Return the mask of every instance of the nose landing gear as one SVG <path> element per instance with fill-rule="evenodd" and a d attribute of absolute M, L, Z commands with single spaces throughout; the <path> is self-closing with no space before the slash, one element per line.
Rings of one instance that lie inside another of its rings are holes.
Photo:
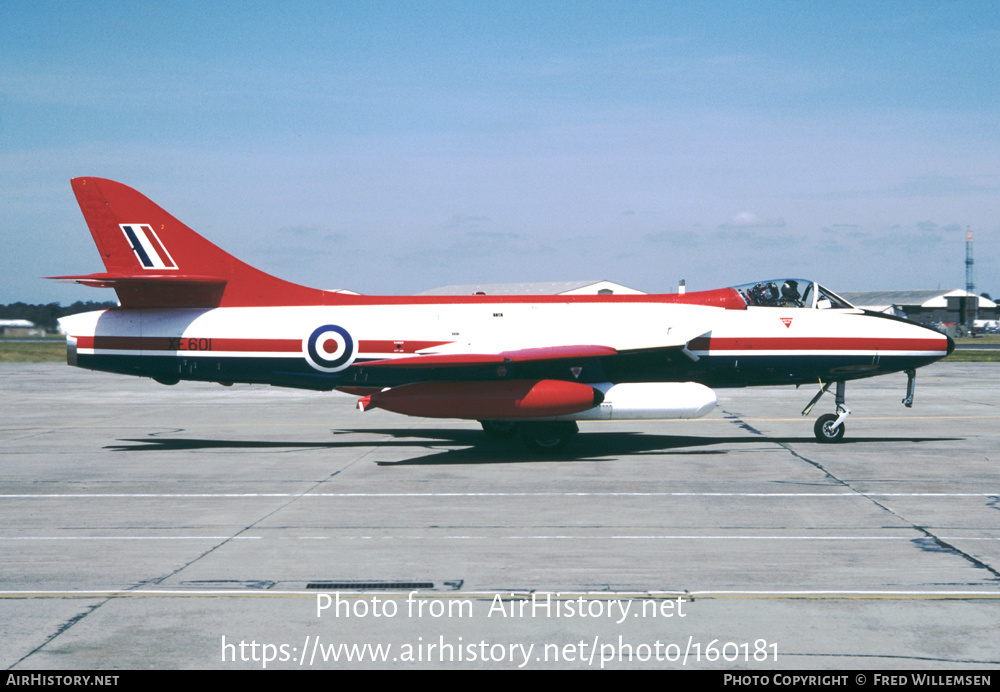
<path fill-rule="evenodd" d="M 839 380 L 836 384 L 836 413 L 823 415 L 818 418 L 814 426 L 814 433 L 818 441 L 826 443 L 842 441 L 845 433 L 844 421 L 851 412 L 845 405 L 845 382 Z M 915 385 L 915 370 L 910 369 L 905 371 L 907 378 L 907 386 L 906 395 L 902 402 L 907 408 L 912 407 Z M 802 412 L 802 415 L 807 415 L 820 398 L 829 388 L 832 383 L 826 383 L 813 398 Z"/>
<path fill-rule="evenodd" d="M 836 386 L 836 414 L 823 414 L 818 418 L 814 426 L 814 434 L 818 441 L 825 443 L 839 442 L 843 439 L 846 429 L 844 422 L 850 412 L 845 403 L 845 397 L 846 385 L 844 381 L 837 381 Z M 803 410 L 802 415 L 807 415 L 819 399 L 829 388 L 831 383 L 826 383 Z"/>

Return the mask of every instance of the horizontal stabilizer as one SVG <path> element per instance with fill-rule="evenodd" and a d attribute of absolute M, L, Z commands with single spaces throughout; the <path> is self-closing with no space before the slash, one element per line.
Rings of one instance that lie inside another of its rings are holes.
<path fill-rule="evenodd" d="M 44 277 L 48 279 L 68 281 L 94 287 L 136 286 L 141 284 L 162 285 L 169 283 L 177 285 L 187 284 L 194 285 L 222 285 L 226 283 L 226 279 L 219 277 L 170 274 L 162 275 L 119 275 L 107 273 L 96 273 L 87 275 L 58 276 Z"/>
<path fill-rule="evenodd" d="M 52 279 L 75 282 L 86 286 L 115 289 L 122 307 L 214 307 L 221 304 L 227 281 L 219 277 L 182 275 L 176 274 L 163 276 L 159 275 L 127 276 L 108 273 L 99 273 L 90 275 L 46 277 Z"/>

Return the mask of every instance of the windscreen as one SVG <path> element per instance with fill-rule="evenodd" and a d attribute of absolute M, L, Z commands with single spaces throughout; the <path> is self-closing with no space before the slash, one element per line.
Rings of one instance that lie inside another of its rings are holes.
<path fill-rule="evenodd" d="M 749 307 L 815 308 L 820 309 L 838 308 L 843 309 L 854 308 L 851 304 L 834 293 L 810 280 L 795 278 L 762 281 L 733 287 Z"/>

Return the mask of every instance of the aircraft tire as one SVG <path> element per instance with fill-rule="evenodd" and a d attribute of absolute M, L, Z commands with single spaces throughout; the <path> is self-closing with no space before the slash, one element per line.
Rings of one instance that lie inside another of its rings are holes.
<path fill-rule="evenodd" d="M 578 425 L 573 421 L 556 421 L 552 422 L 525 422 L 518 425 L 519 431 L 524 442 L 531 450 L 545 454 L 554 454 L 562 450 L 578 432 Z"/>
<path fill-rule="evenodd" d="M 833 423 L 838 419 L 837 415 L 828 413 L 821 416 L 817 419 L 814 428 L 814 433 L 818 441 L 824 443 L 829 443 L 840 442 L 844 437 L 846 427 L 844 423 L 835 429 L 832 428 Z"/>
<path fill-rule="evenodd" d="M 479 422 L 487 436 L 494 439 L 506 439 L 512 437 L 517 431 L 517 425 L 514 421 L 498 420 L 480 420 Z"/>

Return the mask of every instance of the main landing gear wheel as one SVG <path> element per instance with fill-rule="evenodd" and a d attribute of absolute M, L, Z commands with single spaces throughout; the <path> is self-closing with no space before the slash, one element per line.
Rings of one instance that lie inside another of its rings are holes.
<path fill-rule="evenodd" d="M 553 454 L 563 449 L 578 432 L 578 427 L 575 421 L 555 421 L 551 422 L 523 422 L 518 425 L 518 429 L 525 444 L 534 451 L 546 454 Z"/>
<path fill-rule="evenodd" d="M 833 426 L 839 415 L 829 413 L 823 415 L 818 418 L 814 426 L 814 432 L 816 437 L 819 442 L 828 443 L 839 442 L 843 439 L 846 427 L 843 422 L 835 428 Z"/>
<path fill-rule="evenodd" d="M 506 439 L 512 437 L 517 431 L 517 425 L 514 421 L 496 420 L 479 420 L 480 423 L 487 436 L 494 439 Z"/>

